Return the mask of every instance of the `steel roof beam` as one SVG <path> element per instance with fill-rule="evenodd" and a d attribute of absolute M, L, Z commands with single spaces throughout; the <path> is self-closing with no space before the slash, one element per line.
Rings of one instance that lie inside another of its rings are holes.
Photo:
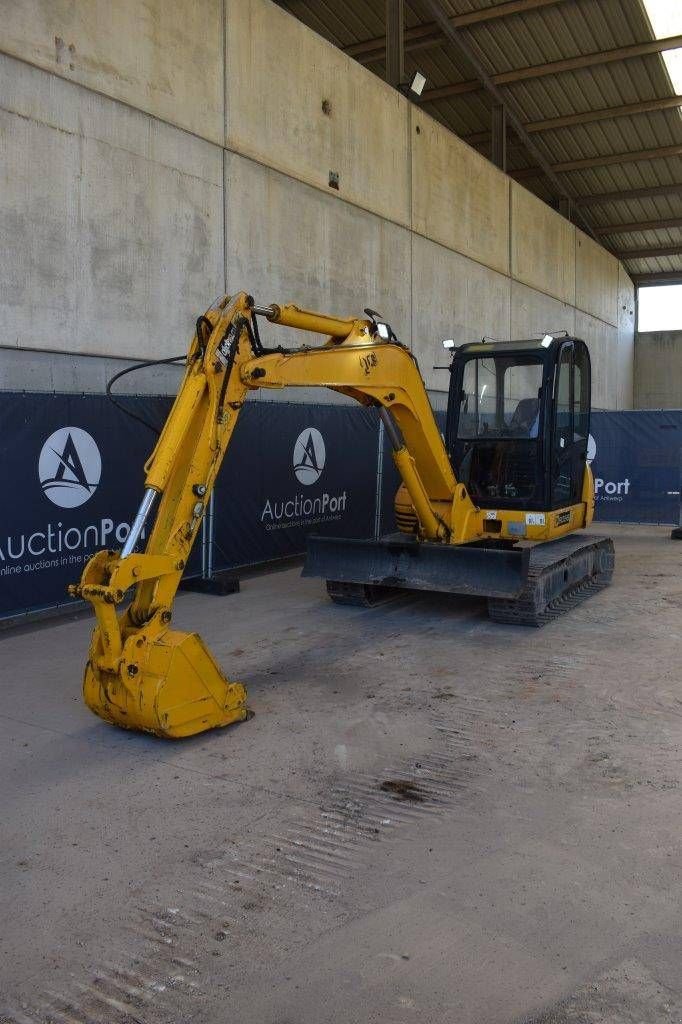
<path fill-rule="evenodd" d="M 682 245 L 674 245 L 676 246 L 646 248 L 614 251 L 614 255 L 623 260 L 629 260 L 644 259 L 682 255 Z"/>
<path fill-rule="evenodd" d="M 454 16 L 450 20 L 454 28 L 459 28 L 490 21 L 519 13 L 524 13 L 534 9 L 555 5 L 567 0 L 507 0 L 507 2 L 491 7 Z M 405 29 L 405 45 L 407 50 L 434 46 L 442 44 L 443 36 L 437 24 L 432 22 Z M 353 43 L 343 48 L 343 52 L 350 56 L 360 58 L 364 64 L 384 60 L 386 56 L 385 38 L 381 36 Z"/>
<path fill-rule="evenodd" d="M 606 51 L 562 59 L 552 62 L 514 70 L 488 76 L 494 86 L 509 85 L 523 81 L 591 67 L 616 61 L 626 60 L 682 47 L 682 34 L 671 37 L 652 40 Z M 423 102 L 430 102 L 480 90 L 482 79 L 479 78 L 432 89 L 425 91 L 422 95 Z"/>
<path fill-rule="evenodd" d="M 588 111 L 525 123 L 524 128 L 530 134 L 576 126 L 626 116 L 633 116 L 645 113 L 678 107 L 682 107 L 682 96 L 678 95 L 670 97 L 660 98 L 596 110 Z M 490 142 L 491 133 L 486 131 L 464 136 L 462 140 L 473 146 Z"/>
<path fill-rule="evenodd" d="M 636 274 L 630 275 L 633 283 L 639 286 L 646 285 L 665 285 L 682 284 L 682 271 L 673 271 L 671 272 L 658 272 L 646 274 Z"/>
<path fill-rule="evenodd" d="M 635 115 L 682 106 L 682 96 L 676 95 L 671 97 L 657 98 L 619 106 L 588 111 L 531 122 L 525 125 L 527 131 L 531 134 L 621 117 Z"/>
<path fill-rule="evenodd" d="M 603 155 L 560 162 L 549 165 L 554 174 L 603 166 L 615 165 L 646 160 L 655 160 L 682 155 L 682 143 L 670 146 L 660 147 L 651 149 Z M 546 172 L 544 163 L 537 167 L 531 167 L 509 172 L 516 180 L 521 181 L 540 176 Z"/>
<path fill-rule="evenodd" d="M 672 228 L 682 227 L 682 218 L 667 218 L 669 219 L 653 220 L 614 224 L 595 228 L 595 234 L 599 236 L 626 233 Z"/>
<path fill-rule="evenodd" d="M 682 195 L 682 183 L 674 183 L 628 190 L 599 193 L 576 197 L 575 204 L 581 206 L 589 206 L 622 201 L 672 195 Z"/>

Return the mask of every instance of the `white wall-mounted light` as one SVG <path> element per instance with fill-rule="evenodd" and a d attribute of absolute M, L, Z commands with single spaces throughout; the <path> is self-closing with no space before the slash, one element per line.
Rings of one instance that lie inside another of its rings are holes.
<path fill-rule="evenodd" d="M 455 345 L 455 341 L 452 339 L 445 339 L 442 341 L 443 349 L 448 350 L 454 349 Z"/>
<path fill-rule="evenodd" d="M 541 342 L 542 347 L 546 348 L 550 346 L 553 340 L 553 336 L 549 334 L 545 334 Z"/>
<path fill-rule="evenodd" d="M 420 97 L 426 83 L 426 77 L 420 71 L 415 72 L 410 81 L 408 87 L 411 92 L 418 97 Z"/>

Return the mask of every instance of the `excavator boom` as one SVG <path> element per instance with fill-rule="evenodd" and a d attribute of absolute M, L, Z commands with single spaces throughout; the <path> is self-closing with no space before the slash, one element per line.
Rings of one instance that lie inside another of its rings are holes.
<path fill-rule="evenodd" d="M 456 482 L 416 364 L 409 351 L 397 341 L 381 339 L 372 320 L 328 317 L 291 306 L 257 307 L 246 293 L 222 297 L 200 317 L 189 349 L 183 382 L 157 443 L 145 467 L 145 493 L 122 552 L 101 551 L 88 562 L 79 584 L 70 588 L 71 594 L 92 602 L 97 618 L 84 677 L 84 697 L 91 709 L 111 723 L 174 738 L 246 718 L 246 695 L 242 684 L 227 681 L 198 635 L 171 630 L 173 601 L 217 475 L 246 397 L 252 389 L 318 385 L 328 387 L 383 410 L 396 443 L 395 459 L 420 520 L 423 537 L 446 541 L 452 532 L 447 516 L 456 490 Z M 257 311 L 274 323 L 328 336 L 325 345 L 314 348 L 264 350 L 255 321 Z M 153 525 L 143 553 L 135 550 L 153 519 Z M 116 611 L 132 589 L 132 599 L 122 612 Z"/>

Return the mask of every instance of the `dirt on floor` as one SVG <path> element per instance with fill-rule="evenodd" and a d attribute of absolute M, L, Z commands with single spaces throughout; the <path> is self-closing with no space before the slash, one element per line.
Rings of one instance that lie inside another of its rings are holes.
<path fill-rule="evenodd" d="M 682 1020 L 681 848 L 682 632 L 682 544 L 670 541 L 667 527 L 596 528 L 616 540 L 617 570 L 613 586 L 542 630 L 492 624 L 480 600 L 412 594 L 373 610 L 333 606 L 319 580 L 300 580 L 296 569 L 244 581 L 241 594 L 220 598 L 182 593 L 176 604 L 175 626 L 200 632 L 229 677 L 247 683 L 254 717 L 246 723 L 177 743 L 121 731 L 100 722 L 81 703 L 80 680 L 92 622 L 84 618 L 33 627 L 2 636 L 0 915 L 0 1021 L 16 1024 L 216 1024 L 522 1024 L 657 1024 Z"/>

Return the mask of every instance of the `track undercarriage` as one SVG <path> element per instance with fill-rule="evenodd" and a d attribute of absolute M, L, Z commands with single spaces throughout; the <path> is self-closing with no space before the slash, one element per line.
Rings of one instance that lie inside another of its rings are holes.
<path fill-rule="evenodd" d="M 335 603 L 371 607 L 393 598 L 405 590 L 428 590 L 486 597 L 489 617 L 495 622 L 538 627 L 546 625 L 610 584 L 614 567 L 614 547 L 611 539 L 587 535 L 573 535 L 531 547 L 507 549 L 498 546 L 468 545 L 457 547 L 412 542 L 403 535 L 392 535 L 377 541 L 354 541 L 331 538 L 311 538 L 304 575 L 326 578 L 328 594 Z"/>
<path fill-rule="evenodd" d="M 554 620 L 610 584 L 613 576 L 615 556 L 613 542 L 610 538 L 582 537 L 571 536 L 551 543 L 538 545 L 531 550 L 527 582 L 520 594 L 514 599 L 488 598 L 488 615 L 495 622 L 541 627 Z"/>

